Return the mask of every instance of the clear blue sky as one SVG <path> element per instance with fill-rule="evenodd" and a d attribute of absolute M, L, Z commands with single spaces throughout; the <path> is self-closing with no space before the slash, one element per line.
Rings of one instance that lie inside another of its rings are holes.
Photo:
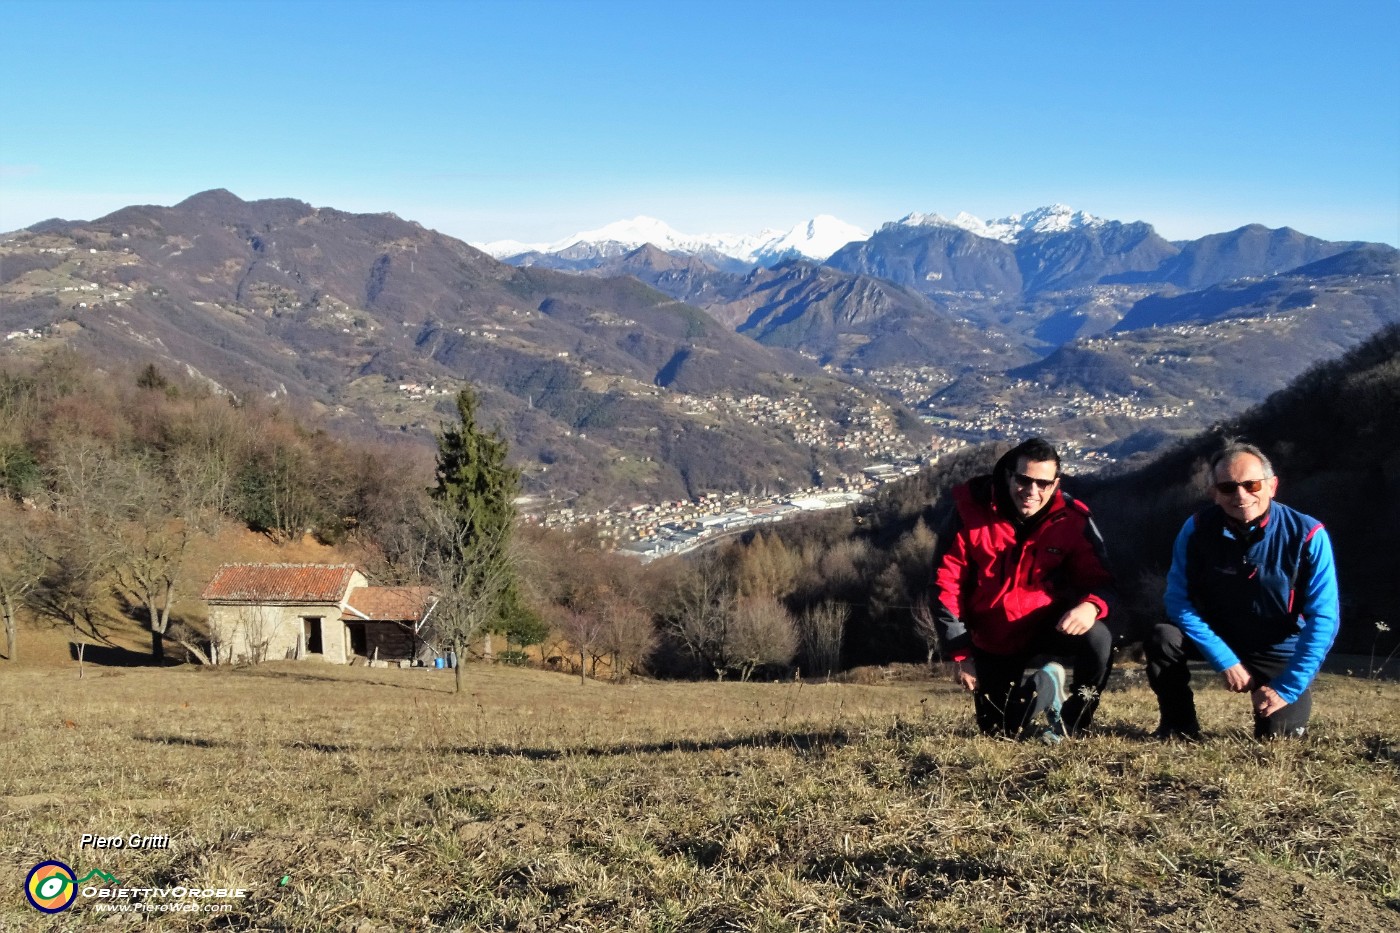
<path fill-rule="evenodd" d="M 246 199 L 287 197 L 352 211 L 390 211 L 463 239 L 546 241 L 637 214 L 656 216 L 686 233 L 751 232 L 829 213 L 869 229 L 913 211 L 998 217 L 1058 201 L 1109 219 L 1151 221 L 1164 236 L 1180 240 L 1258 222 L 1329 238 L 1400 242 L 1400 1 L 1174 0 L 992 0 L 988 2 L 693 2 L 602 0 L 489 2 L 7 1 L 0 3 L 0 231 L 52 217 L 91 219 L 130 203 L 172 204 L 200 190 L 223 187 Z"/>

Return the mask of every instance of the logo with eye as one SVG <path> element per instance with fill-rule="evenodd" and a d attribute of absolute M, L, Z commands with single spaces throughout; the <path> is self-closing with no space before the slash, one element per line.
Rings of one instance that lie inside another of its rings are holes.
<path fill-rule="evenodd" d="M 35 866 L 26 877 L 25 892 L 29 903 L 36 909 L 45 913 L 54 914 L 68 909 L 76 899 L 78 894 L 76 878 L 72 869 L 64 863 L 57 861 L 46 861 Z"/>

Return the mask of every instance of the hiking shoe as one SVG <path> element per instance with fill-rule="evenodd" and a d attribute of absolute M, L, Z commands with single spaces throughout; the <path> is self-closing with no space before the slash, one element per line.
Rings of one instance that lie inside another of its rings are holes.
<path fill-rule="evenodd" d="M 1020 735 L 1023 739 L 1036 738 L 1048 744 L 1057 744 L 1067 733 L 1062 714 L 1062 708 L 1067 698 L 1065 669 L 1058 662 L 1049 662 L 1031 673 L 1021 685 L 1017 706 L 1024 712 L 1018 717 L 1022 723 Z M 1043 712 L 1043 725 L 1040 717 Z"/>
<path fill-rule="evenodd" d="M 1062 708 L 1068 697 L 1066 686 L 1066 671 L 1060 663 L 1052 661 L 1046 664 L 1033 675 L 1036 679 L 1038 688 L 1048 694 L 1048 702 L 1045 713 L 1049 731 L 1056 736 L 1056 740 L 1066 732 L 1062 718 Z"/>

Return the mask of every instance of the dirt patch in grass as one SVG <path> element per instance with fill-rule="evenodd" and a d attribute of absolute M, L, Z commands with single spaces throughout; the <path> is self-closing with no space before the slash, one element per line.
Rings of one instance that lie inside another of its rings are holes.
<path fill-rule="evenodd" d="M 1232 868 L 1223 898 L 1206 912 L 1205 919 L 1225 928 L 1289 931 L 1313 931 L 1336 930 L 1386 932 L 1400 928 L 1400 903 L 1381 904 L 1350 885 L 1333 883 L 1313 877 L 1306 872 L 1259 864 L 1242 863 Z"/>

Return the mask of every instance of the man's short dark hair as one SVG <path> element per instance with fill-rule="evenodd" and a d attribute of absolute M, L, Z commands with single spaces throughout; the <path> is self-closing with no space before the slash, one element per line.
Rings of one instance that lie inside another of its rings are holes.
<path fill-rule="evenodd" d="M 1044 439 L 1039 437 L 1033 437 L 1024 441 L 1009 453 L 1008 462 L 1014 466 L 1022 457 L 1029 462 L 1054 462 L 1056 475 L 1060 474 L 1060 458 L 1054 446 Z"/>

